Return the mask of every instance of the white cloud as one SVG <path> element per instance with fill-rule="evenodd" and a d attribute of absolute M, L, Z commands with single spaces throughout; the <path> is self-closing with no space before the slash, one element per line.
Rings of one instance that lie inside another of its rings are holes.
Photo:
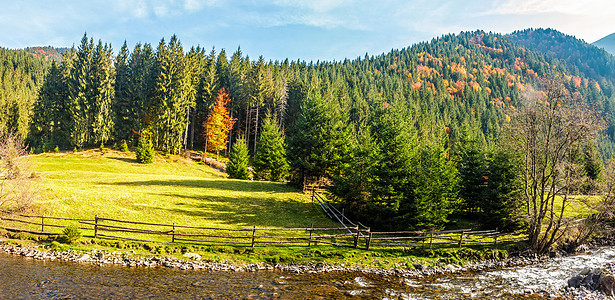
<path fill-rule="evenodd" d="M 359 5 L 356 1 L 350 0 L 273 0 L 272 4 L 282 7 L 289 7 L 296 8 L 304 10 L 308 10 L 312 12 L 324 13 L 329 12 L 337 8 L 342 7 L 347 7 L 355 5 Z"/>
<path fill-rule="evenodd" d="M 615 15 L 615 8 L 611 0 L 598 0 L 590 1 L 568 0 L 507 0 L 505 1 L 496 2 L 494 9 L 484 13 L 489 14 L 520 14 L 522 15 L 535 14 L 556 13 L 574 15 L 597 16 Z"/>

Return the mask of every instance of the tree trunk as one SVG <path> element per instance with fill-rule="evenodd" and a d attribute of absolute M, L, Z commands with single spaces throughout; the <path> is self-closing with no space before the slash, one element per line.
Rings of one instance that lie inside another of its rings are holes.
<path fill-rule="evenodd" d="M 192 115 L 192 119 L 190 123 L 191 124 L 191 128 L 190 145 L 190 149 L 193 150 L 194 135 L 195 131 L 195 125 L 196 119 L 195 121 L 196 110 L 196 106 Z"/>
<path fill-rule="evenodd" d="M 190 124 L 190 107 L 187 107 L 186 125 L 184 133 L 184 139 L 183 143 L 184 147 L 184 151 L 187 151 L 188 141 L 188 132 Z"/>
<path fill-rule="evenodd" d="M 256 155 L 257 139 L 258 128 L 258 124 L 259 108 L 257 104 L 256 111 L 255 123 L 254 138 L 254 150 L 253 154 Z"/>

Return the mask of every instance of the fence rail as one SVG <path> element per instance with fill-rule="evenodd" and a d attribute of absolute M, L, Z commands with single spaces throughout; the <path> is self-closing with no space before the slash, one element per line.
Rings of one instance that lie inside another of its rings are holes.
<path fill-rule="evenodd" d="M 512 238 L 501 238 L 505 234 L 492 230 L 483 230 L 479 231 L 468 229 L 437 231 L 416 231 L 374 232 L 367 227 L 361 225 L 324 228 L 317 228 L 313 226 L 301 228 L 261 228 L 256 226 L 244 228 L 223 228 L 166 224 L 107 218 L 96 216 L 92 219 L 63 218 L 47 216 L 20 215 L 11 217 L 0 217 L 0 228 L 9 231 L 51 236 L 60 235 L 63 228 L 69 225 L 77 226 L 85 231 L 84 235 L 96 238 L 116 239 L 145 242 L 160 243 L 218 244 L 238 245 L 252 247 L 269 244 L 314 246 L 320 244 L 331 245 L 339 247 L 359 248 L 368 250 L 374 247 L 429 247 L 430 249 L 434 246 L 459 247 L 466 245 L 483 245 L 516 240 Z M 56 223 L 50 223 L 53 219 Z"/>

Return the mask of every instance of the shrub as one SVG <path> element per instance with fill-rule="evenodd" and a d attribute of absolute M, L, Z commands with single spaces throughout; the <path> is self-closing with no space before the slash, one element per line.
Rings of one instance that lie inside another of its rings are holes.
<path fill-rule="evenodd" d="M 128 146 L 125 140 L 123 141 L 122 142 L 119 147 L 119 150 L 123 152 L 127 152 L 129 150 L 128 147 Z"/>
<path fill-rule="evenodd" d="M 63 251 L 67 248 L 66 247 L 57 241 L 52 241 L 48 246 L 49 249 L 53 251 L 59 251 L 57 252 Z"/>
<path fill-rule="evenodd" d="M 65 243 L 70 244 L 77 241 L 81 236 L 81 232 L 79 228 L 78 227 L 73 225 L 69 225 L 64 228 L 61 238 Z"/>
<path fill-rule="evenodd" d="M 60 151 L 58 146 L 56 145 L 54 149 L 54 151 L 55 153 L 59 153 Z"/>
<path fill-rule="evenodd" d="M 30 179 L 30 177 L 34 169 L 27 159 L 27 149 L 22 138 L 13 132 L 4 132 L 0 131 L 0 213 L 9 213 L 22 211 L 28 207 L 34 200 L 37 194 L 36 187 Z"/>
<path fill-rule="evenodd" d="M 154 158 L 154 150 L 150 135 L 148 131 L 144 131 L 139 139 L 138 147 L 137 145 L 136 151 L 135 149 L 137 161 L 145 164 L 152 163 Z"/>

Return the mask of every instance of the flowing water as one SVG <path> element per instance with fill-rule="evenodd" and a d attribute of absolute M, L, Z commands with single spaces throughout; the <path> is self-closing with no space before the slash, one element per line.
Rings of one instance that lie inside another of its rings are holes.
<path fill-rule="evenodd" d="M 525 290 L 557 289 L 565 285 L 567 279 L 586 267 L 598 267 L 615 258 L 615 247 L 597 249 L 588 254 L 554 259 L 538 265 L 437 277 L 429 279 L 388 279 L 359 273 L 296 274 L 276 271 L 246 272 L 219 272 L 192 270 L 183 271 L 165 268 L 132 268 L 117 266 L 101 266 L 55 261 L 42 261 L 0 254 L 0 299 L 198 299 L 413 299 L 469 299 L 499 298 L 521 299 Z"/>

